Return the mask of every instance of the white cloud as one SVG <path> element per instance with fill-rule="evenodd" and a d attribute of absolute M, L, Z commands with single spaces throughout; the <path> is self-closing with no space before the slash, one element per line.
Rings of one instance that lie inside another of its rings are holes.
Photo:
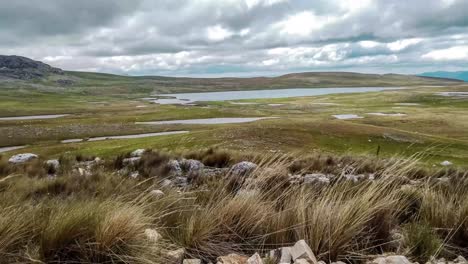
<path fill-rule="evenodd" d="M 336 18 L 331 16 L 317 16 L 312 12 L 308 11 L 305 11 L 292 15 L 286 18 L 286 20 L 279 22 L 277 25 L 282 33 L 284 34 L 302 36 L 309 36 L 312 32 L 317 31 L 323 28 L 328 24 L 336 20 Z"/>
<path fill-rule="evenodd" d="M 424 40 L 420 38 L 413 38 L 411 39 L 404 39 L 389 43 L 387 45 L 388 48 L 393 51 L 399 51 L 411 46 L 419 43 Z"/>
<path fill-rule="evenodd" d="M 468 46 L 456 46 L 450 48 L 444 49 L 440 49 L 428 52 L 422 56 L 423 58 L 435 60 L 439 61 L 458 60 L 468 60 Z"/>
<path fill-rule="evenodd" d="M 215 25 L 217 26 L 212 26 L 207 28 L 206 31 L 207 36 L 209 40 L 216 42 L 218 42 L 226 39 L 232 36 L 233 34 L 232 32 L 227 29 L 226 29 L 219 25 Z"/>

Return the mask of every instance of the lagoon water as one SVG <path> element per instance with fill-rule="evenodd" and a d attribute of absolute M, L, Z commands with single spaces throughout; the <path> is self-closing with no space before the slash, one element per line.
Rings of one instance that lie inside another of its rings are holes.
<path fill-rule="evenodd" d="M 177 120 L 160 121 L 140 122 L 136 122 L 136 124 L 156 125 L 173 124 L 224 124 L 245 123 L 252 122 L 265 119 L 270 119 L 275 118 L 277 117 L 247 117 L 245 118 L 213 118 L 199 119 Z"/>
<path fill-rule="evenodd" d="M 199 101 L 223 101 L 232 100 L 255 99 L 282 98 L 309 96 L 314 96 L 330 94 L 358 93 L 369 92 L 375 92 L 387 90 L 394 90 L 405 89 L 400 87 L 349 87 L 345 88 L 306 88 L 284 89 L 254 90 L 235 91 L 213 92 L 188 93 L 166 94 L 159 94 L 155 96 L 173 97 L 153 100 L 154 103 L 163 104 L 187 104 Z"/>
<path fill-rule="evenodd" d="M 125 135 L 113 136 L 93 137 L 86 140 L 88 142 L 94 141 L 98 141 L 114 139 L 129 139 L 140 138 L 151 137 L 169 135 L 182 134 L 189 133 L 189 131 L 170 131 L 166 132 L 146 133 L 141 134 Z M 72 143 L 82 142 L 86 141 L 83 139 L 68 139 L 66 140 L 62 140 L 61 143 Z"/>

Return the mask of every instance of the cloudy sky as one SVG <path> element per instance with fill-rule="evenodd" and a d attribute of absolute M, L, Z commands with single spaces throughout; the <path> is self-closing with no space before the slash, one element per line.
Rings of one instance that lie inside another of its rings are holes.
<path fill-rule="evenodd" d="M 67 70 L 95 71 L 134 75 L 220 76 L 272 75 L 300 71 L 340 71 L 414 73 L 436 70 L 466 70 L 468 65 L 468 0 L 82 0 L 78 1 L 54 0 L 34 1 L 26 0 L 2 1 L 0 3 L 0 54 L 27 56 Z"/>

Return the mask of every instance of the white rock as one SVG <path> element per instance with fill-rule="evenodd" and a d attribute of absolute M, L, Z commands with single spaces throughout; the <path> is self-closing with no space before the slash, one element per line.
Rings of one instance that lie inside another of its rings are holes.
<path fill-rule="evenodd" d="M 280 250 L 280 257 L 279 264 L 287 264 L 291 263 L 292 259 L 292 257 L 290 252 L 291 248 L 289 247 L 282 247 Z"/>
<path fill-rule="evenodd" d="M 167 255 L 170 261 L 175 262 L 173 263 L 178 263 L 182 262 L 183 259 L 185 254 L 185 249 L 183 248 L 181 248 L 176 250 L 170 251 L 167 254 Z"/>
<path fill-rule="evenodd" d="M 247 176 L 257 168 L 257 164 L 250 162 L 246 161 L 243 161 L 236 164 L 231 167 L 231 174 L 235 176 Z"/>
<path fill-rule="evenodd" d="M 155 229 L 145 229 L 145 235 L 148 240 L 155 243 L 159 241 L 162 237 Z"/>
<path fill-rule="evenodd" d="M 468 263 L 466 259 L 462 256 L 458 256 L 454 261 L 455 263 L 464 264 Z"/>
<path fill-rule="evenodd" d="M 294 264 L 312 264 L 307 260 L 302 258 L 300 259 L 296 259 L 294 262 Z"/>
<path fill-rule="evenodd" d="M 453 165 L 453 163 L 449 161 L 446 160 L 446 161 L 441 162 L 440 165 L 445 166 L 449 166 Z"/>
<path fill-rule="evenodd" d="M 154 190 L 150 191 L 150 193 L 153 197 L 158 198 L 160 198 L 164 196 L 165 195 L 163 191 L 159 190 Z"/>
<path fill-rule="evenodd" d="M 25 153 L 21 154 L 13 155 L 9 160 L 10 163 L 18 164 L 27 162 L 37 158 L 39 157 L 35 154 L 29 153 Z"/>
<path fill-rule="evenodd" d="M 290 248 L 290 252 L 293 260 L 295 261 L 298 259 L 305 259 L 312 263 L 313 264 L 317 264 L 317 260 L 314 254 L 311 249 L 304 240 L 300 240 L 292 247 Z"/>
<path fill-rule="evenodd" d="M 248 258 L 247 257 L 235 254 L 228 254 L 230 255 L 218 257 L 217 260 L 217 264 L 245 264 Z"/>
<path fill-rule="evenodd" d="M 182 170 L 180 164 L 177 160 L 170 160 L 167 164 L 168 168 L 169 166 L 171 176 L 181 176 L 182 174 Z"/>
<path fill-rule="evenodd" d="M 127 166 L 131 165 L 132 166 L 139 164 L 138 163 L 141 159 L 141 157 L 130 157 L 132 158 L 127 158 L 123 159 L 122 164 L 123 162 L 123 165 Z"/>
<path fill-rule="evenodd" d="M 184 259 L 183 262 L 183 264 L 200 264 L 202 263 L 200 259 Z"/>
<path fill-rule="evenodd" d="M 133 157 L 141 157 L 146 150 L 144 149 L 138 149 L 136 150 L 132 152 L 131 152 L 130 156 Z"/>
<path fill-rule="evenodd" d="M 58 170 L 60 166 L 60 164 L 59 160 L 55 159 L 51 159 L 53 160 L 47 160 L 45 163 L 47 166 L 53 168 L 54 170 Z"/>
<path fill-rule="evenodd" d="M 371 261 L 366 262 L 369 264 L 411 264 L 411 263 L 405 256 L 397 255 L 391 255 L 393 256 L 389 256 L 379 257 Z"/>
<path fill-rule="evenodd" d="M 163 188 L 172 186 L 173 182 L 171 180 L 167 179 L 163 180 L 161 183 L 161 187 Z"/>
<path fill-rule="evenodd" d="M 327 185 L 330 183 L 330 179 L 327 176 L 327 175 L 319 173 L 316 173 L 312 174 L 307 174 L 304 176 L 303 183 L 306 184 L 312 185 L 316 184 L 323 185 Z"/>
<path fill-rule="evenodd" d="M 188 177 L 193 179 L 198 177 L 201 176 L 202 172 L 203 172 L 204 164 L 201 162 L 197 160 L 191 159 L 187 159 L 189 160 L 183 160 L 180 162 L 180 166 L 187 172 L 187 175 Z"/>
<path fill-rule="evenodd" d="M 135 171 L 131 173 L 130 176 L 130 177 L 135 179 L 139 177 L 140 175 L 138 171 Z"/>
<path fill-rule="evenodd" d="M 247 264 L 263 264 L 263 261 L 261 257 L 258 253 L 256 253 L 253 255 L 248 259 L 247 260 Z"/>

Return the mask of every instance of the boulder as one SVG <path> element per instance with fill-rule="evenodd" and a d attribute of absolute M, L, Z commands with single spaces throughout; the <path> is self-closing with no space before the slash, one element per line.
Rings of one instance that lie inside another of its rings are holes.
<path fill-rule="evenodd" d="M 280 255 L 279 264 L 287 264 L 291 263 L 292 259 L 291 252 L 290 253 L 291 249 L 290 247 L 282 247 L 280 250 Z"/>
<path fill-rule="evenodd" d="M 369 261 L 368 260 L 367 264 L 411 264 L 411 263 L 405 256 L 397 255 L 392 255 L 390 256 L 384 256 L 373 259 L 375 260 Z"/>
<path fill-rule="evenodd" d="M 17 154 L 10 157 L 9 162 L 15 164 L 19 164 L 23 163 L 28 162 L 34 159 L 36 159 L 39 157 L 35 154 L 31 153 L 24 153 L 22 154 Z"/>
<path fill-rule="evenodd" d="M 246 264 L 263 264 L 263 261 L 261 257 L 258 253 L 256 253 L 253 255 L 248 259 L 247 260 Z"/>
<path fill-rule="evenodd" d="M 244 264 L 246 263 L 248 259 L 247 257 L 235 254 L 228 254 L 230 255 L 218 257 L 217 260 L 217 264 Z"/>
<path fill-rule="evenodd" d="M 162 184 L 160 184 L 162 188 L 170 187 L 174 184 L 173 183 L 172 181 L 168 179 L 164 179 L 161 183 Z"/>
<path fill-rule="evenodd" d="M 231 174 L 235 176 L 241 176 L 245 177 L 249 175 L 257 168 L 257 164 L 251 162 L 245 161 L 243 161 L 236 164 L 231 167 Z"/>
<path fill-rule="evenodd" d="M 170 160 L 167 164 L 168 167 L 170 172 L 169 174 L 172 176 L 181 176 L 182 174 L 182 170 L 179 161 L 175 160 Z"/>
<path fill-rule="evenodd" d="M 130 157 L 132 158 L 127 158 L 123 159 L 122 163 L 123 163 L 124 166 L 134 166 L 138 164 L 140 162 L 141 158 L 142 157 Z"/>
<path fill-rule="evenodd" d="M 183 262 L 183 264 L 200 264 L 202 263 L 200 259 L 184 259 Z"/>
<path fill-rule="evenodd" d="M 172 262 L 173 263 L 180 263 L 183 261 L 185 253 L 185 249 L 183 248 L 178 248 L 180 249 L 170 251 L 168 252 L 167 253 L 168 260 Z"/>
<path fill-rule="evenodd" d="M 318 186 L 328 185 L 330 182 L 330 180 L 328 176 L 324 174 L 318 173 L 314 173 L 312 174 L 307 174 L 304 176 L 303 183 L 309 185 L 320 185 Z"/>
<path fill-rule="evenodd" d="M 164 196 L 165 195 L 163 191 L 159 190 L 154 190 L 150 191 L 150 193 L 153 197 L 158 198 L 160 198 Z"/>
<path fill-rule="evenodd" d="M 131 152 L 130 156 L 133 157 L 141 157 L 144 153 L 147 150 L 143 149 L 136 149 L 135 151 Z"/>
<path fill-rule="evenodd" d="M 46 166 L 55 170 L 56 172 L 59 169 L 60 165 L 60 164 L 59 160 L 55 159 L 51 159 L 53 160 L 48 160 L 45 162 Z"/>
<path fill-rule="evenodd" d="M 148 240 L 154 243 L 158 242 L 162 237 L 155 229 L 145 229 L 145 235 Z"/>
<path fill-rule="evenodd" d="M 195 179 L 202 175 L 204 167 L 204 164 L 201 162 L 197 160 L 191 159 L 185 159 L 180 162 L 180 164 L 181 168 L 187 173 L 187 177 L 190 179 Z"/>
<path fill-rule="evenodd" d="M 295 262 L 298 259 L 305 259 L 311 263 L 312 264 L 317 264 L 317 260 L 314 254 L 311 249 L 304 240 L 300 240 L 292 247 L 290 249 L 290 253 L 292 257 L 292 258 Z"/>
<path fill-rule="evenodd" d="M 188 178 L 186 177 L 176 177 L 173 182 L 177 187 L 184 188 L 188 186 Z"/>

